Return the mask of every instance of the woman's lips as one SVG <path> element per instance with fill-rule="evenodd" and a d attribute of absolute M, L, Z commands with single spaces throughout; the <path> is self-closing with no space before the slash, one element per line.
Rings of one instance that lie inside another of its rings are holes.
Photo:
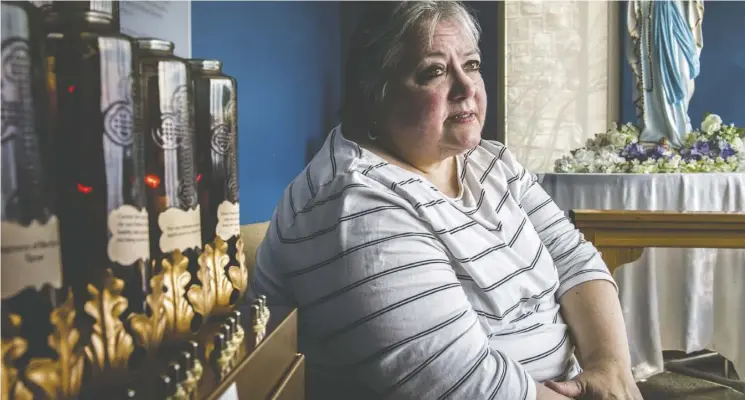
<path fill-rule="evenodd" d="M 463 113 L 459 113 L 452 116 L 447 119 L 450 122 L 461 124 L 464 124 L 469 123 L 475 121 L 476 117 L 475 113 L 469 112 L 465 112 Z"/>

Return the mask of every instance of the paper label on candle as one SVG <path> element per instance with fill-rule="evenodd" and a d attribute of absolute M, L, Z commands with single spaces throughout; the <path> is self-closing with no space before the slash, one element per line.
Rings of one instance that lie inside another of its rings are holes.
<path fill-rule="evenodd" d="M 3 299 L 14 295 L 28 287 L 41 289 L 45 284 L 49 284 L 57 288 L 61 288 L 62 276 L 58 221 L 57 216 L 52 216 L 44 225 L 35 219 L 28 225 L 22 225 L 12 221 L 2 221 L 1 260 L 3 270 L 1 288 L 1 295 Z"/>
<path fill-rule="evenodd" d="M 190 210 L 184 210 L 177 208 L 170 208 L 160 214 L 158 218 L 158 224 L 162 233 L 159 241 L 159 245 L 162 252 L 169 253 L 175 250 L 184 251 L 188 249 L 201 247 L 201 229 L 200 208 L 198 204 L 196 207 Z"/>
<path fill-rule="evenodd" d="M 217 213 L 216 235 L 220 237 L 224 242 L 231 238 L 240 234 L 240 223 L 239 204 L 238 202 L 232 203 L 226 200 L 218 206 Z"/>
<path fill-rule="evenodd" d="M 108 228 L 111 235 L 108 242 L 107 250 L 109 259 L 119 264 L 127 266 L 133 264 L 139 260 L 147 261 L 150 257 L 149 236 L 149 227 L 148 214 L 146 209 L 139 210 L 135 207 L 131 205 L 124 205 L 110 212 L 108 219 Z"/>

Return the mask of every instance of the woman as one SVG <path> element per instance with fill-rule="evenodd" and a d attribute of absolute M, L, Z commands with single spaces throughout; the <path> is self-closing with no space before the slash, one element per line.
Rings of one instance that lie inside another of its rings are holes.
<path fill-rule="evenodd" d="M 487 98 L 479 70 L 478 23 L 460 3 L 428 1 L 374 4 L 352 38 L 342 123 L 331 132 L 323 148 L 285 191 L 258 254 L 251 291 L 267 295 L 269 304 L 286 304 L 299 308 L 301 348 L 308 361 L 308 390 L 310 398 L 489 399 L 641 398 L 632 378 L 625 330 L 614 282 L 596 249 L 579 234 L 534 179 L 502 144 L 480 140 Z"/>

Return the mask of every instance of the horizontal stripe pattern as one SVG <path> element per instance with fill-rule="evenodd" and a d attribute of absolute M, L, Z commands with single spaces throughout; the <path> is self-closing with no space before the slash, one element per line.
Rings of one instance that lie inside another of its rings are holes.
<path fill-rule="evenodd" d="M 308 359 L 308 398 L 517 398 L 535 398 L 535 382 L 569 375 L 568 371 L 579 371 L 569 333 L 560 315 L 558 298 L 570 288 L 595 278 L 613 281 L 595 248 L 581 236 L 527 170 L 518 164 L 509 150 L 497 142 L 484 141 L 458 158 L 462 195 L 456 199 L 446 197 L 427 180 L 391 164 L 344 138 L 339 126 L 329 136 L 323 148 L 285 192 L 275 212 L 268 233 L 257 254 L 257 263 L 250 287 L 251 295 L 266 294 L 269 304 L 299 308 L 300 347 Z"/>

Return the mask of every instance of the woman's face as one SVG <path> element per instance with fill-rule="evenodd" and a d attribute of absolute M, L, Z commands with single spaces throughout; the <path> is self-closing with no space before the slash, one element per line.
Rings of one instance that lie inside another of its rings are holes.
<path fill-rule="evenodd" d="M 393 79 L 389 81 L 388 91 L 381 110 L 383 116 L 379 122 L 386 135 L 386 140 L 393 146 L 395 151 L 412 163 L 436 162 L 465 151 L 476 146 L 479 142 L 484 121 L 487 103 L 483 80 L 480 71 L 480 55 L 477 45 L 457 23 L 445 19 L 437 25 L 431 45 L 426 30 L 408 35 L 404 42 L 403 56 Z"/>

